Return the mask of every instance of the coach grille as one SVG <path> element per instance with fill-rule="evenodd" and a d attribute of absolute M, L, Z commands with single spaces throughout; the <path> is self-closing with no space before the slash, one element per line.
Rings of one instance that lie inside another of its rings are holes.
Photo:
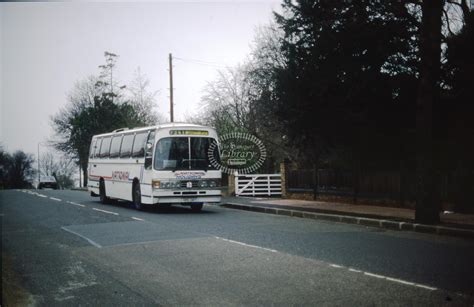
<path fill-rule="evenodd" d="M 180 181 L 180 185 L 178 185 L 182 188 L 187 188 L 187 184 L 188 182 L 192 182 L 192 188 L 198 188 L 199 186 L 199 181 L 197 180 L 182 180 L 184 181 Z"/>

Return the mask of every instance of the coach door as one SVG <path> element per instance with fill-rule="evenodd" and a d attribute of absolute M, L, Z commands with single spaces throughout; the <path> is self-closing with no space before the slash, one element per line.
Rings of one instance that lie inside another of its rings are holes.
<path fill-rule="evenodd" d="M 151 185 L 153 169 L 153 156 L 155 136 L 155 130 L 151 130 L 148 135 L 147 140 L 145 144 L 145 156 L 143 170 L 143 176 L 141 180 L 142 186 L 141 184 L 141 189 L 143 200 L 143 202 L 147 203 L 151 200 L 151 196 L 152 192 Z"/>

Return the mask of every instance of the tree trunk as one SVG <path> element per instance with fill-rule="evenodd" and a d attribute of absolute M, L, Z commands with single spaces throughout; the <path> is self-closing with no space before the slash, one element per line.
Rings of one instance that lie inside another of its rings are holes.
<path fill-rule="evenodd" d="M 440 75 L 441 33 L 441 19 L 444 0 L 422 1 L 422 20 L 420 38 L 420 82 L 418 90 L 417 103 L 416 125 L 417 133 L 417 190 L 415 220 L 418 222 L 431 224 L 440 222 L 439 213 L 440 207 L 439 198 L 435 196 L 436 190 L 436 179 L 434 177 L 438 175 L 435 170 L 433 150 L 434 150 L 433 133 L 433 106 L 435 101 L 439 99 L 439 88 L 437 83 L 439 79 Z"/>
<path fill-rule="evenodd" d="M 83 187 L 87 188 L 88 178 L 88 176 L 87 167 L 86 167 L 82 169 L 83 171 Z"/>
<path fill-rule="evenodd" d="M 83 161 L 80 162 L 83 175 L 83 187 L 87 188 L 88 178 L 88 159 L 85 159 L 85 162 Z"/>
<path fill-rule="evenodd" d="M 403 158 L 402 157 L 399 163 L 399 204 L 401 208 L 405 207 L 406 190 L 405 192 L 406 180 L 406 171 L 405 162 Z"/>
<path fill-rule="evenodd" d="M 318 196 L 318 191 L 319 183 L 318 172 L 319 164 L 317 160 L 314 164 L 313 162 L 312 178 L 313 186 L 313 200 L 317 200 Z"/>
<path fill-rule="evenodd" d="M 353 204 L 357 204 L 359 196 L 360 190 L 360 186 L 361 166 L 361 162 L 358 154 L 354 155 L 353 156 Z"/>

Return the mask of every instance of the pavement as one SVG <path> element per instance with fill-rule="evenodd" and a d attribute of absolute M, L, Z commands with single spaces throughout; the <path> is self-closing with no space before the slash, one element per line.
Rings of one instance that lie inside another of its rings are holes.
<path fill-rule="evenodd" d="M 474 214 L 464 214 L 446 211 L 440 213 L 441 223 L 436 225 L 428 225 L 415 222 L 415 209 L 399 208 L 365 205 L 357 205 L 344 203 L 288 199 L 272 198 L 244 197 L 225 197 L 222 201 L 223 207 L 264 213 L 298 217 L 303 218 L 326 220 L 354 224 L 397 230 L 402 230 L 444 235 L 470 238 L 474 238 Z"/>

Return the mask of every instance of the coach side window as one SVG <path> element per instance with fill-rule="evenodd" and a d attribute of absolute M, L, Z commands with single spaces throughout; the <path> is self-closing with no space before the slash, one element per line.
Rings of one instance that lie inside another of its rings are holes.
<path fill-rule="evenodd" d="M 145 143 L 148 132 L 146 132 L 142 133 L 136 134 L 132 152 L 132 157 L 136 158 L 143 157 L 144 157 L 145 149 L 144 151 L 145 145 Z"/>
<path fill-rule="evenodd" d="M 99 139 L 98 138 L 95 146 L 94 155 L 95 158 L 99 158 L 100 148 L 101 148 L 102 138 Z"/>
<path fill-rule="evenodd" d="M 119 157 L 121 143 L 122 141 L 122 135 L 118 135 L 114 136 L 111 143 L 110 154 L 110 158 L 115 158 Z"/>
<path fill-rule="evenodd" d="M 128 134 L 123 137 L 122 146 L 121 144 L 120 158 L 130 158 L 131 153 L 133 144 L 134 136 L 134 134 Z"/>
<path fill-rule="evenodd" d="M 90 148 L 89 158 L 93 158 L 94 154 L 97 141 L 97 139 L 93 139 L 91 143 Z"/>
<path fill-rule="evenodd" d="M 109 157 L 109 153 L 111 140 L 111 137 L 107 137 L 103 139 L 101 146 L 100 154 L 100 158 L 104 158 Z"/>

